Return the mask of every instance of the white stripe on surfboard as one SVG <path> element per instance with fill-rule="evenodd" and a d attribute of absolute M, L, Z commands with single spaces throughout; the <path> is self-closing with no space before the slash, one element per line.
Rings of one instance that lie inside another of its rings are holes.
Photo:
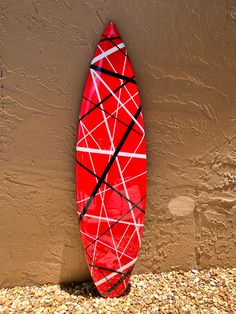
<path fill-rule="evenodd" d="M 113 155 L 115 151 L 111 150 L 107 150 L 91 148 L 77 146 L 76 149 L 76 151 L 85 152 L 96 153 L 98 154 Z M 133 157 L 142 159 L 146 159 L 146 155 L 144 154 L 131 153 L 127 152 L 121 152 L 121 150 L 118 154 L 118 156 L 129 157 Z"/>
<path fill-rule="evenodd" d="M 94 215 L 91 215 L 86 213 L 86 217 L 88 217 L 98 219 L 104 220 L 106 221 L 117 222 L 117 220 L 115 219 L 103 217 Z M 124 221 L 120 220 L 119 222 L 118 220 L 118 223 L 132 225 L 134 226 L 135 224 L 132 222 Z M 144 224 L 136 223 L 137 226 L 142 227 L 144 226 Z M 78 214 L 80 214 L 79 212 Z"/>
<path fill-rule="evenodd" d="M 133 265 L 136 262 L 137 258 L 134 259 L 128 263 L 117 270 L 118 271 L 116 272 L 109 274 L 111 275 L 107 275 L 106 278 L 104 278 L 96 282 L 95 283 L 96 286 L 98 286 L 109 279 L 117 275 L 117 272 L 119 272 L 121 272 L 125 270 L 129 267 Z"/>
<path fill-rule="evenodd" d="M 125 47 L 124 43 L 121 43 L 116 46 L 104 52 L 93 58 L 91 64 L 93 64 L 98 61 L 108 56 L 118 50 Z"/>
<path fill-rule="evenodd" d="M 110 89 L 97 73 L 91 69 L 90 70 L 90 71 L 94 85 L 98 98 L 99 102 L 101 102 L 101 98 L 98 88 L 97 83 L 95 78 L 95 74 L 99 79 L 100 80 L 102 80 L 104 86 L 106 85 L 107 89 Z M 115 150 L 115 148 L 111 134 L 109 126 L 106 120 L 105 119 L 105 123 L 107 131 L 111 144 L 112 150 Z M 117 164 L 121 179 L 124 183 L 124 177 L 122 173 L 120 164 L 119 159 L 120 158 L 116 158 L 115 160 Z M 140 246 L 141 244 L 141 237 L 137 226 L 135 226 L 137 235 L 139 242 Z M 125 182 L 123 185 L 125 192 L 127 198 L 130 199 L 130 198 Z M 111 91 L 111 92 L 113 95 L 122 106 L 124 106 L 122 102 L 120 102 L 119 98 L 117 98 L 115 94 Z M 134 223 L 136 223 L 136 219 L 134 214 L 132 210 L 131 211 L 131 213 Z M 104 111 L 102 111 L 103 119 L 107 118 L 106 117 Z M 130 210 L 132 207 L 129 201 L 128 204 Z M 133 120 L 136 120 L 136 124 L 139 122 L 133 117 L 132 116 Z M 101 109 L 103 109 L 103 104 L 101 103 Z M 125 106 L 124 108 L 126 111 L 129 112 Z"/>
<path fill-rule="evenodd" d="M 118 252 L 118 253 L 122 254 L 123 252 L 111 246 L 106 243 L 103 242 L 99 240 L 94 237 L 91 236 L 80 230 L 80 232 L 86 236 L 87 237 L 88 237 L 93 240 L 96 240 L 96 242 L 100 243 L 105 246 L 113 250 L 114 251 Z M 128 257 L 128 258 L 132 259 L 132 257 L 128 255 L 125 253 L 124 252 L 124 256 Z"/>
<path fill-rule="evenodd" d="M 129 111 L 115 94 L 101 77 L 101 76 L 97 74 L 95 70 L 91 69 L 90 68 L 90 72 L 95 74 L 95 75 L 102 83 L 113 96 L 123 108 L 131 118 L 131 119 L 135 121 L 136 125 L 138 125 L 142 132 L 144 133 L 144 129 L 143 128 L 140 124 Z M 97 91 L 97 86 L 95 81 L 94 82 L 95 88 Z M 101 107 L 102 109 L 102 104 Z M 101 101 L 100 99 L 99 101 Z"/>
<path fill-rule="evenodd" d="M 121 106 L 120 106 L 115 110 L 108 116 L 97 125 L 93 129 L 88 132 L 87 132 L 85 136 L 79 140 L 77 144 L 78 144 L 88 136 L 94 131 L 107 120 L 111 118 L 112 116 L 116 114 L 116 118 L 117 116 L 118 111 L 123 107 Z M 136 93 L 123 103 L 124 105 L 134 98 L 138 93 L 137 91 Z M 82 124 L 83 124 L 83 121 L 79 122 Z"/>
<path fill-rule="evenodd" d="M 128 179 L 123 182 L 121 182 L 113 186 L 113 188 L 115 188 L 123 184 L 124 183 L 126 183 L 139 177 L 147 173 L 147 171 L 145 171 L 135 176 Z M 102 194 L 111 189 L 110 187 L 105 189 L 101 192 L 98 192 L 96 195 Z M 76 202 L 78 203 L 78 204 L 87 200 L 91 197 L 90 196 L 86 198 Z"/>

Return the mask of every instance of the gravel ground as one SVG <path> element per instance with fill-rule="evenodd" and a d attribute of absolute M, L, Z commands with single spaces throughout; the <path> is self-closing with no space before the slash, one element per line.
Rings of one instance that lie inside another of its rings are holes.
<path fill-rule="evenodd" d="M 221 269 L 217 268 L 204 271 L 193 270 L 188 272 L 172 272 L 157 274 L 133 275 L 131 278 L 131 284 L 126 295 L 119 298 L 111 299 L 104 299 L 98 295 L 94 286 L 91 282 L 79 284 L 63 285 L 51 285 L 35 286 L 17 287 L 0 290 L 0 313 L 68 313 L 171 313 L 186 313 L 190 314 L 199 313 L 236 313 L 236 268 L 232 269 Z"/>

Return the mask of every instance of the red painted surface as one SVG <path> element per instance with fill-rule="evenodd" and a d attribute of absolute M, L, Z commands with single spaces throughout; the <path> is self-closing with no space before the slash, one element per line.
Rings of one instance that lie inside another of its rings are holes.
<path fill-rule="evenodd" d="M 138 90 L 132 67 L 127 55 L 126 49 L 114 24 L 110 23 L 106 28 L 96 48 L 91 64 L 84 92 L 80 115 L 76 151 L 76 178 L 77 210 L 80 217 L 80 231 L 86 259 L 94 282 L 99 292 L 105 297 L 115 297 L 120 295 L 125 291 L 140 248 L 144 219 L 146 196 L 146 152 L 143 119 Z"/>

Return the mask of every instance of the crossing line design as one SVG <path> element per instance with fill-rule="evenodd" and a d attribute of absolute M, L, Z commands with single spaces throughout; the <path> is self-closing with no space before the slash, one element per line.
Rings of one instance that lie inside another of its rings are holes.
<path fill-rule="evenodd" d="M 119 296 L 126 288 L 140 249 L 144 220 L 146 197 L 146 154 L 145 135 L 138 88 L 132 67 L 124 44 L 118 32 L 112 23 L 107 26 L 97 46 L 95 55 L 92 59 L 83 97 L 83 102 L 81 108 L 76 146 L 76 173 L 77 195 L 77 212 L 79 216 L 80 230 L 85 256 L 92 276 L 99 292 L 105 297 Z"/>

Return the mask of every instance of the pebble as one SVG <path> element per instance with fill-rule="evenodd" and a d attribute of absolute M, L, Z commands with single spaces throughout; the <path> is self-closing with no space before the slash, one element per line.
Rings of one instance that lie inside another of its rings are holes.
<path fill-rule="evenodd" d="M 180 271 L 167 272 L 156 274 L 149 274 L 135 275 L 131 276 L 131 288 L 128 293 L 119 298 L 105 299 L 99 296 L 93 283 L 89 282 L 79 284 L 75 283 L 68 285 L 51 285 L 19 287 L 0 289 L 0 314 L 28 313 L 37 314 L 67 314 L 120 313 L 140 313 L 187 314 L 210 313 L 236 313 L 236 268 L 226 269 L 215 268 L 208 270 L 198 270 L 194 269 L 188 272 Z"/>

